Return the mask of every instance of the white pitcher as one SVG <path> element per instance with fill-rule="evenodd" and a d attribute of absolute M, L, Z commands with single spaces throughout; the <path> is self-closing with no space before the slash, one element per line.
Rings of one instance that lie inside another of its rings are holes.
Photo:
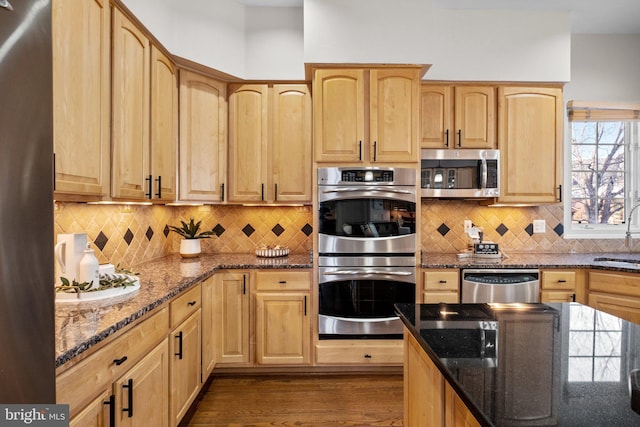
<path fill-rule="evenodd" d="M 74 234 L 57 234 L 57 243 L 54 248 L 55 257 L 56 261 L 55 266 L 55 283 L 60 285 L 60 276 L 65 277 L 71 281 L 78 278 L 78 267 L 81 260 L 84 255 L 84 251 L 87 244 L 87 233 L 76 233 Z"/>

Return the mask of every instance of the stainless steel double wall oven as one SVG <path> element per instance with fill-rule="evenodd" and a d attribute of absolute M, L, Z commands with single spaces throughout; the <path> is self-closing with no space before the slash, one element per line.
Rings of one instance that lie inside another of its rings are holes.
<path fill-rule="evenodd" d="M 407 168 L 338 167 L 318 169 L 319 231 L 318 235 L 319 309 L 319 339 L 362 338 L 400 338 L 402 334 L 402 325 L 394 310 L 394 303 L 415 303 L 416 284 L 416 170 Z"/>

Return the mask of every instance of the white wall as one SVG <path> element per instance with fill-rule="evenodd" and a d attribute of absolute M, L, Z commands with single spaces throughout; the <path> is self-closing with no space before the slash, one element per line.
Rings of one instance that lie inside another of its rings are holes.
<path fill-rule="evenodd" d="M 304 0 L 304 61 L 312 63 L 350 62 L 359 63 L 401 63 L 434 64 L 424 78 L 432 80 L 537 81 L 567 81 L 570 77 L 570 21 L 568 12 L 469 10 L 449 10 L 433 8 L 430 0 L 348 0 Z"/>
<path fill-rule="evenodd" d="M 304 69 L 303 54 L 304 50 L 303 35 L 303 10 L 299 7 L 286 8 L 282 7 L 247 7 L 246 12 L 246 66 L 244 75 L 245 79 L 285 80 L 290 79 L 304 80 Z"/>
<path fill-rule="evenodd" d="M 630 35 L 574 34 L 572 38 L 572 49 L 571 56 L 572 70 L 571 81 L 564 88 L 564 100 L 600 101 L 615 102 L 640 102 L 640 34 Z"/>

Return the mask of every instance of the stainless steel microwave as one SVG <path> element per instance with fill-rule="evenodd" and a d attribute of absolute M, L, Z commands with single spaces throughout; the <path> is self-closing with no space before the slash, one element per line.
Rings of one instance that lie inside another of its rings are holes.
<path fill-rule="evenodd" d="M 428 198 L 491 198 L 500 196 L 500 150 L 468 149 L 421 149 L 421 174 L 420 178 L 421 190 L 421 197 Z"/>

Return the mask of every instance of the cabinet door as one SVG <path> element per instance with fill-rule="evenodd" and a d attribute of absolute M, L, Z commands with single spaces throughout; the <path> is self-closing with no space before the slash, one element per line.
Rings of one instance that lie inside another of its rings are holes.
<path fill-rule="evenodd" d="M 454 91 L 455 95 L 454 108 L 455 125 L 454 148 L 474 148 L 491 149 L 496 147 L 496 101 L 495 88 L 490 86 L 457 86 Z"/>
<path fill-rule="evenodd" d="M 237 273 L 227 272 L 213 275 L 216 283 L 215 288 L 216 297 L 215 304 L 217 323 L 216 337 L 217 363 L 249 363 L 250 359 L 249 346 L 249 275 L 245 273 Z"/>
<path fill-rule="evenodd" d="M 171 333 L 169 338 L 170 342 L 169 348 L 170 354 L 170 408 L 171 426 L 177 426 L 184 416 L 200 390 L 201 378 L 201 348 L 200 344 L 201 330 L 201 311 L 197 310 Z"/>
<path fill-rule="evenodd" d="M 588 302 L 589 306 L 601 311 L 608 313 L 634 323 L 640 323 L 640 298 L 635 298 L 618 295 L 607 294 L 603 294 L 595 292 L 590 292 Z"/>
<path fill-rule="evenodd" d="M 448 382 L 445 382 L 445 409 L 446 407 L 445 422 L 445 426 L 466 427 L 480 427 L 480 424 L 467 407 L 462 400 L 453 389 Z"/>
<path fill-rule="evenodd" d="M 417 162 L 419 157 L 419 115 L 420 89 L 419 71 L 415 69 L 379 69 L 370 71 L 370 86 L 369 97 L 370 119 L 370 150 L 369 160 L 373 162 Z"/>
<path fill-rule="evenodd" d="M 177 155 L 178 107 L 177 71 L 172 61 L 153 45 L 151 51 L 151 129 L 150 133 L 151 149 L 151 173 L 153 181 L 152 198 L 168 201 L 176 200 L 177 193 L 176 189 Z"/>
<path fill-rule="evenodd" d="M 268 114 L 268 85 L 258 85 L 249 84 L 230 86 L 229 107 L 229 201 L 254 202 L 260 202 L 266 200 L 267 170 L 267 144 L 269 135 Z"/>
<path fill-rule="evenodd" d="M 157 346 L 119 380 L 114 384 L 116 399 L 116 423 L 119 427 L 126 426 L 169 426 L 168 406 L 169 394 L 169 382 L 168 378 L 169 366 L 167 339 Z"/>
<path fill-rule="evenodd" d="M 560 186 L 562 182 L 562 138 L 563 120 L 562 111 L 563 105 L 561 88 L 500 87 L 499 92 L 498 121 L 500 124 L 498 137 L 501 154 L 500 202 L 511 203 L 552 203 L 560 201 Z"/>
<path fill-rule="evenodd" d="M 224 201 L 224 185 L 226 173 L 227 151 L 227 113 L 226 84 L 192 72 L 180 70 L 179 105 L 179 154 L 179 172 L 180 176 L 179 199 L 186 201 L 198 201 L 209 202 Z"/>
<path fill-rule="evenodd" d="M 60 200 L 62 195 L 90 196 L 91 201 L 109 196 L 110 136 L 110 6 L 107 0 L 82 1 L 70 0 L 56 0 L 52 3 L 53 73 L 53 121 L 55 164 L 55 197 Z"/>
<path fill-rule="evenodd" d="M 256 293 L 256 361 L 260 364 L 308 364 L 310 360 L 310 347 L 311 343 L 310 334 L 309 293 Z"/>
<path fill-rule="evenodd" d="M 112 396 L 111 389 L 103 393 L 93 401 L 86 407 L 70 420 L 69 427 L 106 427 L 110 425 L 110 420 L 112 416 L 115 416 L 115 406 L 111 412 L 110 405 L 115 405 L 115 399 L 111 401 Z"/>
<path fill-rule="evenodd" d="M 420 427 L 425 426 L 444 427 L 444 403 L 445 399 L 444 392 L 444 378 L 438 369 L 413 337 L 405 330 L 404 348 L 405 346 L 404 375 L 404 422 L 406 427 Z"/>
<path fill-rule="evenodd" d="M 202 296 L 201 308 L 202 326 L 202 338 L 201 342 L 202 350 L 202 381 L 205 382 L 213 370 L 216 361 L 215 334 L 216 319 L 214 313 L 214 278 L 212 276 L 202 282 L 201 288 Z"/>
<path fill-rule="evenodd" d="M 149 138 L 150 44 L 144 33 L 138 28 L 116 8 L 113 8 L 113 32 L 112 47 L 113 51 L 112 76 L 112 197 L 133 200 L 142 200 L 149 197 Z"/>
<path fill-rule="evenodd" d="M 421 86 L 420 107 L 421 129 L 421 148 L 448 148 L 454 146 L 453 123 L 452 96 L 453 90 L 451 86 L 446 86 L 423 84 Z"/>
<path fill-rule="evenodd" d="M 315 150 L 315 160 L 319 162 L 355 162 L 362 161 L 365 157 L 364 148 L 365 140 L 365 91 L 364 70 L 341 69 L 337 70 L 316 70 L 313 85 L 314 142 Z"/>
<path fill-rule="evenodd" d="M 311 202 L 312 196 L 312 123 L 311 94 L 307 85 L 274 85 L 272 89 L 272 100 L 270 104 L 271 129 L 268 154 L 270 158 L 268 167 L 271 180 L 267 194 L 268 199 L 277 202 Z"/>

